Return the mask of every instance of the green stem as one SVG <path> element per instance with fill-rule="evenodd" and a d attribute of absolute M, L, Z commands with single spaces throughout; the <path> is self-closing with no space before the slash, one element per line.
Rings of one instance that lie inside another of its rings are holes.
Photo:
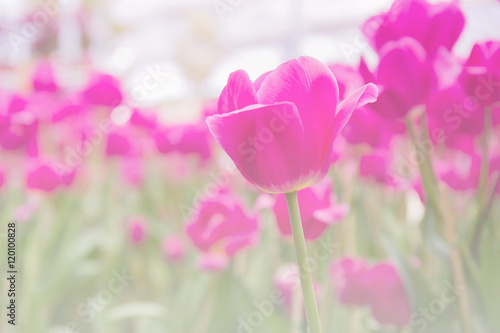
<path fill-rule="evenodd" d="M 293 192 L 285 193 L 287 202 L 291 225 L 297 257 L 298 266 L 299 270 L 303 297 L 307 320 L 309 328 L 309 333 L 322 333 L 313 283 L 307 252 L 305 240 L 300 214 L 297 196 L 297 191 Z"/>

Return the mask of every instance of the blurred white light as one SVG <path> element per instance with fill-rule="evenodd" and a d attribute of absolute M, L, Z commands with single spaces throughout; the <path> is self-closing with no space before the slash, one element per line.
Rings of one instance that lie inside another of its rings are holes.
<path fill-rule="evenodd" d="M 120 126 L 125 125 L 129 120 L 132 114 L 132 111 L 128 106 L 124 105 L 120 105 L 113 109 L 111 113 L 111 119 L 114 124 Z"/>
<path fill-rule="evenodd" d="M 116 49 L 113 53 L 112 58 L 113 64 L 120 69 L 124 70 L 129 68 L 134 64 L 135 60 L 135 56 L 134 52 L 130 49 L 125 47 L 121 47 Z"/>

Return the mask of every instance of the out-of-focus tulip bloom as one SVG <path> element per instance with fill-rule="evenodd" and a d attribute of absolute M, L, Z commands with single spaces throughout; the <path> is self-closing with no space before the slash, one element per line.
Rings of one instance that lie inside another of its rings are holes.
<path fill-rule="evenodd" d="M 475 153 L 472 156 L 460 153 L 459 158 L 450 158 L 447 160 L 440 173 L 441 180 L 451 188 L 457 191 L 473 190 L 478 187 L 481 170 L 481 157 Z"/>
<path fill-rule="evenodd" d="M 177 235 L 169 235 L 163 239 L 162 246 L 162 252 L 166 259 L 172 261 L 178 261 L 183 259 L 185 255 L 185 250 L 184 243 L 181 237 Z"/>
<path fill-rule="evenodd" d="M 211 154 L 211 139 L 205 124 L 199 123 L 193 123 L 195 124 L 177 125 L 164 128 L 158 131 L 155 136 L 155 142 L 159 152 L 166 154 L 173 152 L 177 152 L 183 154 L 197 154 L 201 159 L 206 160 L 210 158 Z"/>
<path fill-rule="evenodd" d="M 107 156 L 124 156 L 128 155 L 131 151 L 132 147 L 131 148 L 131 143 L 128 137 L 124 133 L 114 132 L 110 132 L 107 138 L 106 147 L 106 152 L 105 150 Z"/>
<path fill-rule="evenodd" d="M 150 113 L 152 114 L 147 114 L 144 112 L 138 109 L 134 109 L 129 120 L 131 125 L 133 125 L 137 127 L 141 127 L 148 130 L 152 130 L 156 129 L 157 125 L 157 119 L 155 115 L 156 114 Z"/>
<path fill-rule="evenodd" d="M 390 152 L 385 151 L 383 152 L 378 152 L 362 156 L 360 162 L 360 167 L 359 172 L 361 177 L 370 178 L 374 178 L 377 182 L 388 185 L 392 184 L 391 175 L 389 174 L 390 170 L 391 156 Z"/>
<path fill-rule="evenodd" d="M 489 106 L 500 101 L 500 40 L 496 41 L 490 41 L 479 44 L 475 44 L 468 59 L 463 66 L 463 72 L 460 81 L 464 88 L 467 96 L 474 98 L 476 103 L 483 107 Z"/>
<path fill-rule="evenodd" d="M 217 258 L 222 257 L 229 258 L 242 249 L 255 244 L 258 239 L 258 224 L 257 219 L 246 212 L 240 202 L 229 192 L 217 193 L 215 197 L 204 200 L 196 207 L 186 226 L 187 233 L 196 247 L 205 253 Z"/>
<path fill-rule="evenodd" d="M 36 115 L 29 111 L 25 110 L 27 104 L 26 100 L 19 96 L 14 95 L 7 98 L 6 105 L 7 103 L 7 112 L 1 112 L 4 110 L 0 109 L 0 145 L 7 150 L 12 150 L 23 149 L 31 156 L 37 156 L 38 152 L 37 140 L 38 126 L 38 121 Z"/>
<path fill-rule="evenodd" d="M 377 70 L 377 83 L 381 88 L 380 94 L 376 102 L 371 105 L 378 115 L 390 119 L 398 119 L 403 117 L 414 107 L 418 105 L 423 104 L 438 86 L 438 83 L 434 65 L 428 58 L 426 53 L 422 46 L 415 40 L 409 37 L 405 37 L 397 41 L 386 43 L 381 51 L 379 64 Z"/>
<path fill-rule="evenodd" d="M 333 265 L 331 271 L 337 291 L 340 302 L 346 305 L 353 305 L 360 306 L 365 305 L 369 306 L 375 319 L 382 325 L 394 325 L 400 327 L 408 325 L 410 317 L 410 303 L 405 288 L 399 275 L 395 267 L 389 263 L 379 263 L 370 268 L 363 259 L 349 258 L 345 258 Z"/>
<path fill-rule="evenodd" d="M 144 170 L 143 161 L 140 156 L 134 156 L 130 157 L 127 157 L 121 160 L 121 172 L 124 179 L 130 184 L 135 186 L 139 186 L 143 183 L 144 177 Z"/>
<path fill-rule="evenodd" d="M 274 282 L 273 280 L 274 287 L 280 294 L 283 299 L 283 302 L 287 309 L 287 310 L 291 311 L 293 304 L 293 296 L 301 298 L 298 300 L 302 305 L 303 301 L 303 297 L 300 291 L 301 286 L 300 281 L 300 273 L 298 268 L 296 264 L 286 264 L 277 270 L 274 275 Z M 320 290 L 319 285 L 315 282 L 313 282 L 316 296 Z"/>
<path fill-rule="evenodd" d="M 458 1 L 449 1 L 432 4 L 425 0 L 396 0 L 389 11 L 372 17 L 364 24 L 362 30 L 365 36 L 375 49 L 379 50 L 387 43 L 407 36 L 415 39 L 424 47 L 429 54 L 433 55 L 442 47 L 451 50 L 453 46 L 458 39 L 465 25 L 465 19 L 463 14 L 458 6 Z"/>
<path fill-rule="evenodd" d="M 142 217 L 134 217 L 128 224 L 128 232 L 130 241 L 134 244 L 139 244 L 143 242 L 146 236 L 147 232 L 147 227 L 146 220 Z"/>
<path fill-rule="evenodd" d="M 384 119 L 378 115 L 368 106 L 364 106 L 354 111 L 342 134 L 350 144 L 360 144 L 365 143 L 375 148 L 388 146 L 394 134 L 398 133 L 398 128 L 395 122 Z M 359 71 L 353 67 L 344 65 L 335 64 L 329 66 L 338 81 L 339 87 L 339 97 L 341 100 L 353 92 L 364 84 L 364 82 L 369 82 L 375 80 L 371 72 L 367 79 L 361 73 L 361 64 Z"/>
<path fill-rule="evenodd" d="M 339 222 L 349 213 L 349 206 L 345 204 L 338 204 L 336 197 L 332 193 L 332 186 L 330 180 L 326 179 L 321 182 L 311 187 L 301 190 L 297 193 L 300 204 L 300 212 L 305 238 L 307 240 L 314 240 L 321 236 L 328 226 Z M 277 222 L 280 231 L 283 235 L 288 236 L 292 235 L 290 222 L 285 195 L 280 193 L 276 199 L 273 209 Z"/>
<path fill-rule="evenodd" d="M 309 187 L 323 179 L 331 164 L 333 152 L 333 142 L 348 121 L 354 109 L 374 101 L 377 96 L 377 87 L 371 83 L 360 88 L 339 104 L 339 89 L 333 73 L 319 61 L 310 57 L 302 57 L 284 63 L 274 70 L 260 77 L 253 84 L 246 72 L 241 70 L 232 73 L 219 99 L 218 114 L 207 118 L 207 124 L 215 139 L 234 162 L 244 177 L 261 190 L 272 193 L 285 193 Z"/>
<path fill-rule="evenodd" d="M 345 258 L 333 264 L 331 268 L 331 274 L 335 284 L 340 302 L 345 305 L 364 305 L 367 301 L 366 291 L 364 290 L 363 279 L 368 269 L 368 265 L 363 259 L 349 258 Z"/>
<path fill-rule="evenodd" d="M 364 288 L 367 294 L 367 302 L 371 309 L 374 317 L 381 325 L 394 325 L 399 327 L 403 327 L 409 324 L 411 311 L 410 304 L 405 288 L 399 275 L 394 265 L 387 263 L 382 263 L 376 265 L 370 269 L 366 273 L 364 277 Z"/>
<path fill-rule="evenodd" d="M 58 90 L 58 86 L 54 75 L 52 65 L 48 62 L 42 61 L 38 63 L 33 75 L 32 82 L 34 90 L 40 92 L 54 92 Z"/>
<path fill-rule="evenodd" d="M 86 102 L 93 105 L 98 105 L 111 107 L 115 107 L 121 103 L 123 98 L 120 86 L 120 83 L 118 79 L 110 75 L 97 73 L 94 73 L 89 82 L 83 93 L 83 97 Z"/>
<path fill-rule="evenodd" d="M 4 172 L 0 167 L 0 188 L 2 188 L 4 186 L 5 182 L 5 176 Z"/>
<path fill-rule="evenodd" d="M 62 183 L 58 175 L 50 165 L 44 163 L 40 163 L 30 171 L 28 172 L 26 182 L 28 188 L 40 190 L 46 192 L 52 192 Z"/>

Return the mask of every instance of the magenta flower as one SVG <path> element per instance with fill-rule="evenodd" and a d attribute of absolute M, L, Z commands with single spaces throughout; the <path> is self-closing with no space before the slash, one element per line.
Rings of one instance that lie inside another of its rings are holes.
<path fill-rule="evenodd" d="M 123 98 L 122 94 L 119 80 L 114 77 L 110 75 L 98 73 L 94 73 L 91 78 L 89 82 L 83 92 L 84 100 L 88 103 L 92 105 L 97 105 L 113 107 L 117 106 L 121 103 Z"/>
<path fill-rule="evenodd" d="M 429 54 L 434 55 L 441 46 L 450 50 L 458 39 L 465 25 L 465 19 L 463 14 L 458 6 L 458 1 L 449 1 L 432 4 L 425 0 L 396 0 L 388 12 L 384 12 L 369 19 L 363 26 L 362 31 L 368 40 L 376 50 L 380 50 L 387 42 L 397 40 L 403 37 L 411 37 L 418 41 L 426 50 Z"/>
<path fill-rule="evenodd" d="M 183 259 L 185 255 L 185 250 L 184 243 L 181 237 L 177 235 L 169 235 L 163 239 L 162 244 L 162 252 L 166 259 L 170 261 L 178 261 Z"/>
<path fill-rule="evenodd" d="M 479 44 L 475 44 L 469 57 L 463 67 L 463 72 L 460 79 L 465 91 L 466 95 L 470 96 L 476 99 L 479 104 L 483 107 L 491 105 L 500 101 L 500 40 L 496 41 L 490 41 Z"/>
<path fill-rule="evenodd" d="M 232 73 L 219 99 L 218 114 L 207 118 L 207 124 L 215 139 L 235 163 L 242 175 L 250 182 L 263 191 L 274 193 L 285 193 L 309 187 L 323 179 L 332 162 L 333 142 L 348 121 L 353 111 L 367 103 L 375 101 L 378 89 L 372 84 L 365 85 L 339 104 L 339 90 L 335 77 L 329 69 L 315 58 L 303 57 L 282 64 L 275 70 L 265 74 L 252 83 L 245 71 L 241 70 Z"/>
<path fill-rule="evenodd" d="M 164 154 L 175 152 L 186 155 L 193 154 L 198 155 L 203 160 L 209 159 L 211 155 L 211 143 L 208 130 L 205 124 L 201 123 L 192 123 L 194 124 L 176 125 L 162 128 L 157 131 L 154 138 L 158 151 Z"/>
<path fill-rule="evenodd" d="M 333 265 L 331 271 L 337 291 L 339 299 L 342 304 L 361 306 L 365 305 L 369 306 L 375 319 L 382 325 L 394 325 L 400 327 L 408 325 L 410 317 L 410 303 L 404 286 L 396 269 L 392 264 L 386 263 L 381 263 L 369 268 L 363 259 L 349 258 L 345 258 Z"/>
<path fill-rule="evenodd" d="M 32 78 L 32 82 L 34 90 L 40 92 L 54 92 L 58 90 L 58 85 L 55 77 L 53 73 L 53 69 L 50 62 L 42 61 L 37 64 L 37 65 Z"/>
<path fill-rule="evenodd" d="M 43 163 L 38 165 L 27 174 L 26 183 L 28 188 L 40 190 L 46 192 L 51 192 L 55 190 L 61 183 L 60 179 L 57 173 L 48 165 Z"/>
<path fill-rule="evenodd" d="M 305 238 L 307 240 L 314 240 L 321 236 L 328 226 L 338 223 L 349 213 L 349 206 L 345 204 L 338 204 L 335 195 L 332 194 L 332 186 L 330 180 L 326 179 L 321 182 L 311 187 L 298 191 L 298 199 L 301 204 L 300 208 L 300 212 Z M 280 193 L 276 199 L 273 209 L 280 232 L 286 236 L 291 236 L 292 232 L 289 217 L 285 195 Z"/>
<path fill-rule="evenodd" d="M 366 304 L 366 292 L 364 289 L 363 279 L 368 269 L 368 265 L 363 259 L 349 258 L 345 258 L 333 264 L 330 271 L 336 287 L 339 300 L 343 305 L 358 305 L 358 306 Z"/>
<path fill-rule="evenodd" d="M 409 324 L 411 311 L 410 304 L 405 288 L 396 269 L 392 264 L 386 263 L 382 263 L 376 265 L 367 272 L 364 277 L 364 288 L 367 294 L 367 302 L 371 309 L 374 317 L 381 325 L 395 325 L 399 327 L 403 327 Z"/>
<path fill-rule="evenodd" d="M 134 217 L 128 224 L 128 229 L 129 237 L 130 241 L 134 244 L 139 244 L 143 242 L 146 236 L 147 232 L 147 227 L 146 220 L 142 217 Z"/>
<path fill-rule="evenodd" d="M 378 115 L 390 119 L 398 119 L 403 117 L 415 106 L 425 103 L 427 99 L 438 87 L 438 81 L 433 62 L 428 59 L 426 52 L 420 44 L 412 38 L 405 37 L 397 41 L 385 44 L 380 53 L 380 61 L 378 65 L 376 76 L 377 83 L 381 88 L 380 94 L 376 102 L 371 105 Z"/>
<path fill-rule="evenodd" d="M 5 182 L 5 175 L 4 171 L 0 168 L 0 188 L 2 188 L 4 186 Z"/>
<path fill-rule="evenodd" d="M 125 135 L 124 131 L 115 131 L 108 134 L 106 144 L 106 148 L 105 152 L 107 156 L 125 156 L 129 154 L 132 149 L 130 139 Z"/>
<path fill-rule="evenodd" d="M 197 248 L 207 254 L 206 258 L 216 258 L 220 261 L 226 260 L 242 249 L 251 245 L 255 244 L 258 238 L 258 226 L 257 219 L 246 212 L 240 202 L 231 193 L 226 192 L 217 194 L 215 197 L 202 201 L 196 209 L 187 224 L 186 229 L 187 233 Z"/>

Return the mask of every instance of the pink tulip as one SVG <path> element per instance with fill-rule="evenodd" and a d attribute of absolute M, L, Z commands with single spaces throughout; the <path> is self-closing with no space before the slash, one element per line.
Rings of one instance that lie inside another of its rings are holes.
<path fill-rule="evenodd" d="M 359 172 L 361 177 L 368 178 L 373 178 L 380 183 L 389 185 L 393 183 L 391 178 L 390 171 L 390 166 L 392 157 L 390 151 L 381 151 L 374 153 L 365 155 L 361 157 L 360 164 L 360 168 Z"/>
<path fill-rule="evenodd" d="M 127 181 L 130 184 L 134 186 L 139 186 L 143 184 L 144 178 L 144 167 L 142 158 L 139 156 L 130 156 L 132 157 L 127 157 L 121 160 L 121 172 L 123 179 Z"/>
<path fill-rule="evenodd" d="M 342 134 L 350 144 L 360 144 L 365 143 L 373 147 L 388 146 L 393 136 L 396 132 L 397 127 L 395 127 L 394 122 L 390 122 L 377 115 L 368 105 L 360 108 L 353 113 L 351 118 L 343 130 Z M 349 66 L 335 64 L 329 66 L 338 81 L 339 87 L 339 98 L 343 99 L 367 82 L 375 78 L 371 75 L 365 79 L 361 72 L 361 64 L 359 70 Z"/>
<path fill-rule="evenodd" d="M 40 92 L 42 91 L 47 92 L 54 92 L 58 90 L 58 85 L 55 78 L 51 64 L 48 62 L 42 61 L 38 63 L 38 64 L 34 72 L 32 80 L 33 84 L 34 90 Z"/>
<path fill-rule="evenodd" d="M 478 187 L 481 170 L 481 157 L 475 153 L 472 156 L 461 154 L 459 158 L 452 159 L 448 158 L 446 165 L 441 172 L 441 180 L 451 188 L 457 191 L 473 190 Z"/>
<path fill-rule="evenodd" d="M 295 297 L 299 297 L 299 302 L 303 304 L 303 297 L 301 291 L 300 277 L 300 273 L 298 268 L 296 264 L 286 264 L 277 270 L 274 275 L 274 288 L 278 293 L 279 291 L 280 299 L 282 299 L 285 306 L 288 311 L 292 311 L 293 302 Z M 320 290 L 320 286 L 315 282 L 313 282 L 316 296 L 318 296 Z"/>
<path fill-rule="evenodd" d="M 147 231 L 147 227 L 145 219 L 142 217 L 136 217 L 131 220 L 128 225 L 129 238 L 133 244 L 139 244 L 143 242 L 146 236 Z"/>
<path fill-rule="evenodd" d="M 0 167 L 0 188 L 2 188 L 4 186 L 5 182 L 5 176 L 4 172 Z"/>
<path fill-rule="evenodd" d="M 171 235 L 164 238 L 162 244 L 162 251 L 164 256 L 170 261 L 178 261 L 183 259 L 185 255 L 185 251 L 183 239 L 177 235 Z"/>
<path fill-rule="evenodd" d="M 464 64 L 463 71 L 460 81 L 465 89 L 465 93 L 473 98 L 483 107 L 489 106 L 500 101 L 500 40 L 495 41 L 490 41 L 479 44 L 475 44 L 468 59 Z"/>
<path fill-rule="evenodd" d="M 211 144 L 209 134 L 205 124 L 199 123 L 192 123 L 194 124 L 177 125 L 166 127 L 157 131 L 154 138 L 158 151 L 164 154 L 175 152 L 187 155 L 190 154 L 197 154 L 201 159 L 206 160 L 210 158 L 211 154 Z"/>
<path fill-rule="evenodd" d="M 363 305 L 367 303 L 367 295 L 364 287 L 363 280 L 368 270 L 368 265 L 363 259 L 349 258 L 345 258 L 333 264 L 331 268 L 331 274 L 335 284 L 340 303 L 347 305 Z"/>
<path fill-rule="evenodd" d="M 438 86 L 438 82 L 434 65 L 427 56 L 426 52 L 420 44 L 415 40 L 409 37 L 405 37 L 397 41 L 386 43 L 381 51 L 379 64 L 377 70 L 377 82 L 381 87 L 380 94 L 376 102 L 370 106 L 379 115 L 385 118 L 392 119 L 398 119 L 404 117 L 412 108 L 425 102 Z"/>
<path fill-rule="evenodd" d="M 86 102 L 92 105 L 99 105 L 113 107 L 117 106 L 121 103 L 123 98 L 120 86 L 120 82 L 114 76 L 98 73 L 94 73 L 91 78 L 83 92 L 83 97 Z"/>
<path fill-rule="evenodd" d="M 377 90 L 373 83 L 364 86 L 339 104 L 339 90 L 335 77 L 327 67 L 315 59 L 308 57 L 302 57 L 284 63 L 274 70 L 262 76 L 253 83 L 243 69 L 232 73 L 219 99 L 218 114 L 207 118 L 207 123 L 214 138 L 234 162 L 244 177 L 261 190 L 273 193 L 281 193 L 290 192 L 308 187 L 323 179 L 330 166 L 332 160 L 333 142 L 348 121 L 354 109 L 376 100 Z"/>
<path fill-rule="evenodd" d="M 381 263 L 369 268 L 364 259 L 348 258 L 344 258 L 332 266 L 331 272 L 337 291 L 339 299 L 342 304 L 361 306 L 365 305 L 369 306 L 375 319 L 382 325 L 394 325 L 400 327 L 408 325 L 411 311 L 410 304 L 405 288 L 396 269 L 392 264 L 386 263 Z"/>
<path fill-rule="evenodd" d="M 124 131 L 115 131 L 108 134 L 106 145 L 106 149 L 105 151 L 107 156 L 125 156 L 130 153 L 132 148 L 130 139 L 126 136 Z"/>
<path fill-rule="evenodd" d="M 58 175 L 51 166 L 45 163 L 39 163 L 27 174 L 26 183 L 28 188 L 33 189 L 40 190 L 46 192 L 51 192 L 55 190 L 61 183 L 60 179 Z"/>
<path fill-rule="evenodd" d="M 154 113 L 150 113 L 150 114 L 138 109 L 134 109 L 130 118 L 130 124 L 134 126 L 143 128 L 148 130 L 152 130 L 156 129 L 157 125 L 157 119 L 155 114 Z"/>
<path fill-rule="evenodd" d="M 432 4 L 425 0 L 396 0 L 388 12 L 384 12 L 369 19 L 363 26 L 362 31 L 368 40 L 376 50 L 380 50 L 388 42 L 397 40 L 404 37 L 411 37 L 418 41 L 426 50 L 429 54 L 434 55 L 438 50 L 442 46 L 450 51 L 463 30 L 465 23 L 465 18 L 458 6 L 458 1 L 449 1 Z"/>
<path fill-rule="evenodd" d="M 257 219 L 245 212 L 240 202 L 230 192 L 221 192 L 211 198 L 206 199 L 201 202 L 198 207 L 194 207 L 194 212 L 187 224 L 186 229 L 187 233 L 193 242 L 195 246 L 206 254 L 214 255 L 217 258 L 223 257 L 228 258 L 244 248 L 255 244 L 258 238 L 258 226 Z"/>
<path fill-rule="evenodd" d="M 411 311 L 410 304 L 405 288 L 396 269 L 392 264 L 386 263 L 382 263 L 375 266 L 366 272 L 363 281 L 365 290 L 367 294 L 367 302 L 371 309 L 374 317 L 381 325 L 394 325 L 399 327 L 403 327 L 409 324 Z"/>
<path fill-rule="evenodd" d="M 339 223 L 349 213 L 349 206 L 345 204 L 338 204 L 335 195 L 332 194 L 332 185 L 328 178 L 321 182 L 311 187 L 298 191 L 298 199 L 301 205 L 300 212 L 304 233 L 306 240 L 314 240 L 321 236 L 329 225 Z M 292 232 L 289 217 L 285 195 L 280 193 L 276 199 L 273 209 L 280 232 L 286 236 L 291 236 Z"/>
<path fill-rule="evenodd" d="M 38 152 L 37 136 L 38 132 L 38 120 L 35 114 L 29 111 L 25 110 L 27 104 L 26 100 L 18 96 L 14 95 L 7 98 L 7 114 L 0 115 L 0 145 L 7 150 L 12 150 L 23 149 L 31 156 L 37 156 Z"/>

